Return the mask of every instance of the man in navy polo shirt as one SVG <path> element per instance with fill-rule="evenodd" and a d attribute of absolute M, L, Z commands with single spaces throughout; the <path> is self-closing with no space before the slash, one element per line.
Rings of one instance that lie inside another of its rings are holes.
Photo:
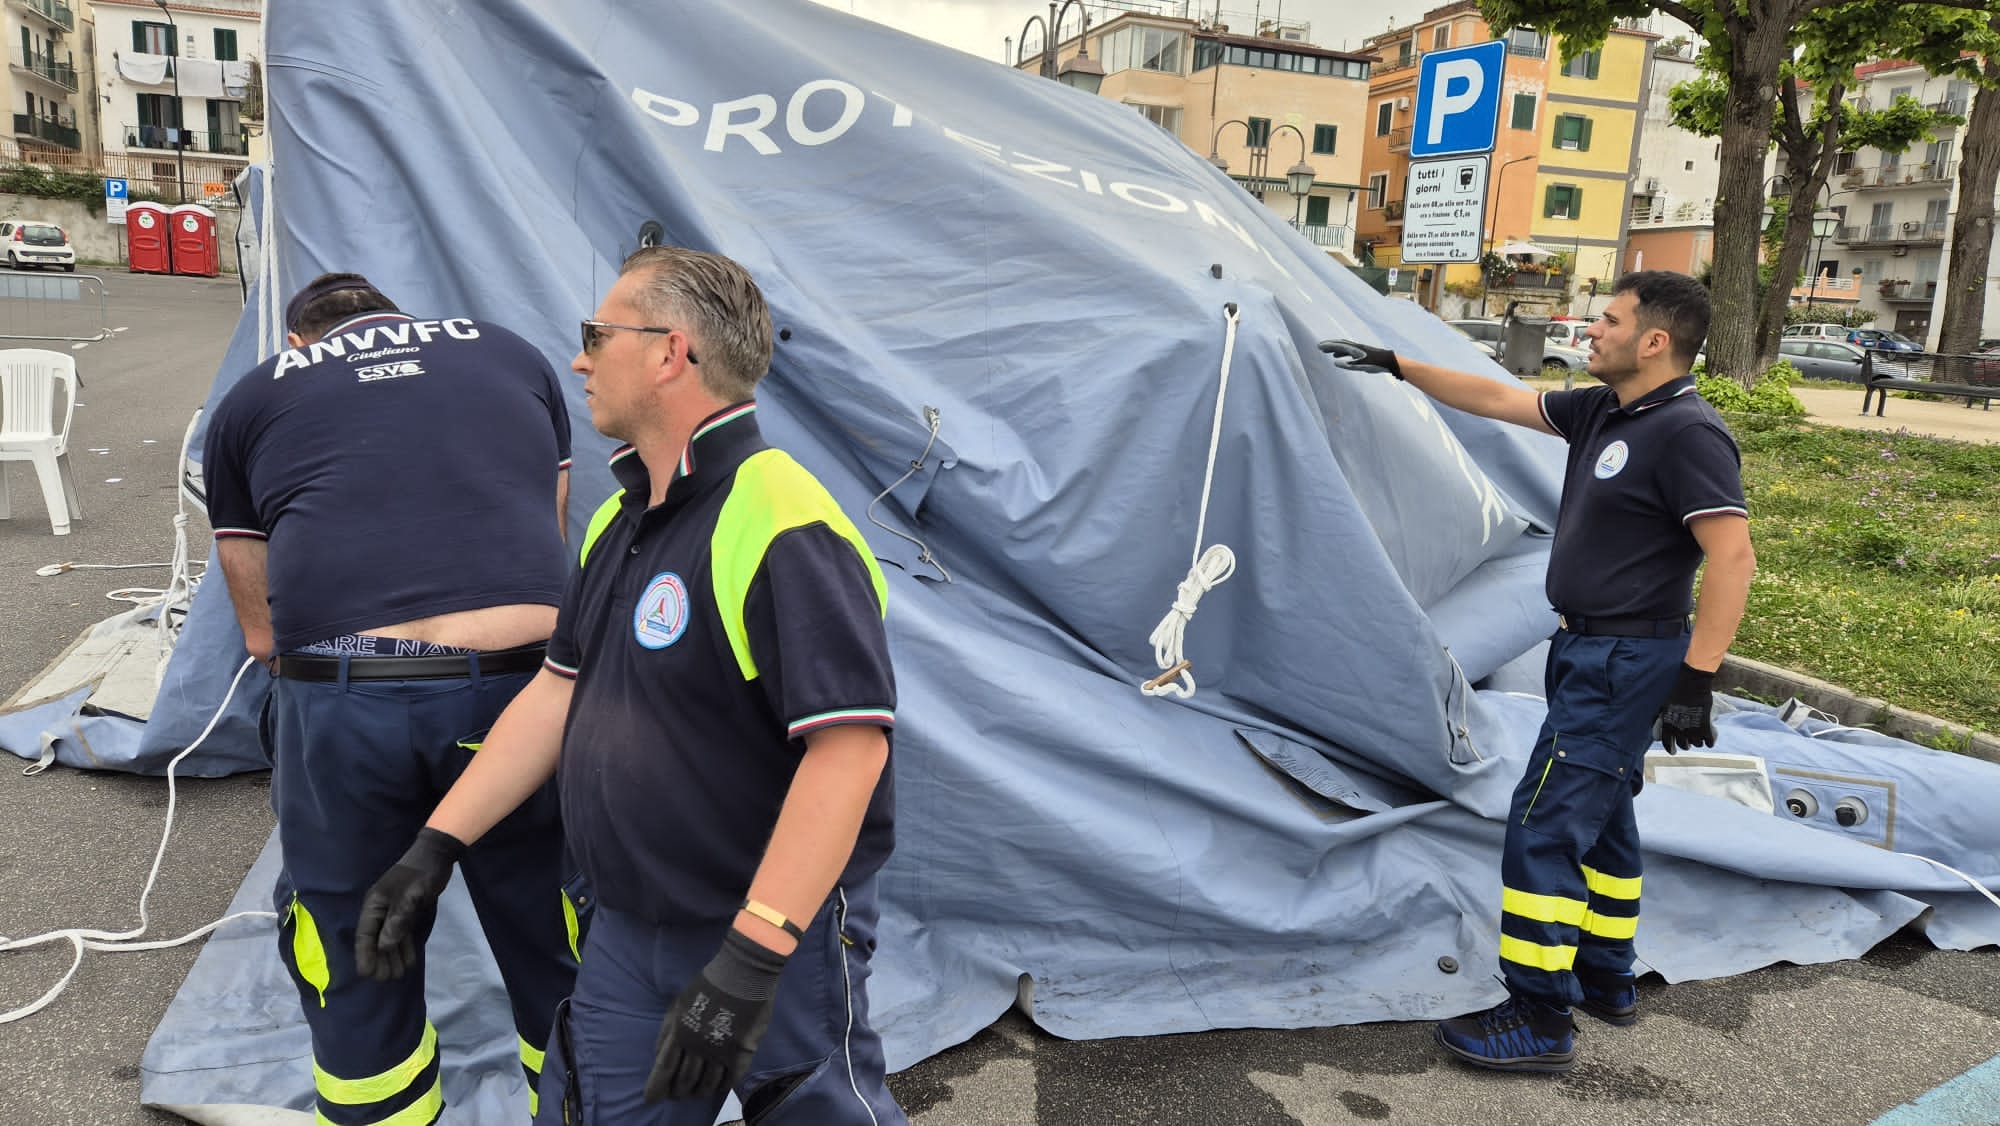
<path fill-rule="evenodd" d="M 1504 846 L 1500 963 L 1510 997 L 1492 1009 L 1440 1023 L 1436 1039 L 1453 1054 L 1476 1065 L 1503 1070 L 1565 1072 L 1574 1065 L 1572 1006 L 1615 1025 L 1637 1021 L 1633 942 L 1639 913 L 1641 852 L 1632 799 L 1642 783 L 1644 754 L 1656 736 L 1670 750 L 1714 744 L 1711 683 L 1739 626 L 1755 566 L 1736 445 L 1718 415 L 1697 393 L 1689 369 L 1706 334 L 1711 310 L 1706 288 L 1685 275 L 1649 270 L 1620 278 L 1603 317 L 1584 332 L 1592 347 L 1589 370 L 1604 386 L 1540 394 L 1481 376 L 1452 371 L 1347 340 L 1323 343 L 1348 366 L 1384 369 L 1451 407 L 1563 437 L 1570 451 L 1545 590 L 1559 616 L 1546 667 L 1548 715 L 1508 813 Z M 1705 556 L 1707 565 L 1698 602 L 1692 584 Z"/>
<path fill-rule="evenodd" d="M 574 358 L 598 430 L 627 442 L 611 459 L 622 489 L 594 517 L 541 673 L 506 711 L 478 759 L 437 809 L 412 852 L 368 896 L 381 925 L 358 936 L 366 958 L 399 951 L 449 876 L 448 853 L 473 840 L 558 770 L 569 843 L 598 897 L 576 990 L 557 1027 L 543 1122 L 708 1126 L 731 1088 L 742 1098 L 746 1119 L 772 1126 L 906 1123 L 885 1085 L 881 1043 L 869 1024 L 865 986 L 874 945 L 876 874 L 892 848 L 892 780 L 887 768 L 895 692 L 884 627 L 885 585 L 869 547 L 818 481 L 759 435 L 752 394 L 770 364 L 773 331 L 764 299 L 742 266 L 712 253 L 650 247 L 627 259 Z"/>
<path fill-rule="evenodd" d="M 228 392 L 210 420 L 204 465 L 217 552 L 249 651 L 277 673 L 266 722 L 283 871 L 276 893 L 282 959 L 294 977 L 312 1035 L 319 1121 L 414 1126 L 435 1121 L 444 1107 L 436 1033 L 426 1017 L 421 958 L 405 952 L 416 972 L 396 980 L 352 958 L 363 897 L 469 761 L 501 710 L 540 666 L 569 564 L 561 528 L 570 439 L 567 409 L 553 369 L 537 350 L 502 327 L 469 319 L 420 320 L 405 314 L 358 274 L 326 274 L 306 286 L 287 308 L 288 348 L 257 366 Z M 564 897 L 559 808 L 548 786 L 463 857 L 468 887 L 511 998 L 532 1105 L 553 1013 L 575 980 L 573 914 Z"/>

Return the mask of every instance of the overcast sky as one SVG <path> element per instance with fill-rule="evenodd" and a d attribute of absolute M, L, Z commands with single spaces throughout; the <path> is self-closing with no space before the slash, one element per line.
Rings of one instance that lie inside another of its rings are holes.
<path fill-rule="evenodd" d="M 1003 38 L 1017 37 L 1031 15 L 1047 15 L 1047 0 L 818 0 L 826 5 L 996 61 L 1003 59 Z M 1364 38 L 1388 29 L 1392 16 L 1397 26 L 1407 26 L 1449 0 L 1221 0 L 1220 7 L 1232 29 L 1251 30 L 1253 15 L 1310 24 L 1311 40 L 1322 47 L 1357 49 Z M 1213 0 L 1153 0 L 1169 15 L 1212 13 L 1218 5 Z M 1092 4 L 1091 19 L 1097 23 L 1116 13 Z M 1071 13 L 1065 26 L 1073 30 L 1076 17 Z"/>

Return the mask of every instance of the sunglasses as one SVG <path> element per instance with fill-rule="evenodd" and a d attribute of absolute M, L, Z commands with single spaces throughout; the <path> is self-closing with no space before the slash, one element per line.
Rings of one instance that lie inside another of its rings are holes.
<path fill-rule="evenodd" d="M 610 330 L 620 330 L 658 334 L 668 334 L 677 330 L 667 327 L 638 326 L 610 323 L 586 319 L 580 322 L 581 345 L 584 354 L 594 354 L 608 336 Z M 687 361 L 691 364 L 698 363 L 690 345 L 687 351 Z"/>

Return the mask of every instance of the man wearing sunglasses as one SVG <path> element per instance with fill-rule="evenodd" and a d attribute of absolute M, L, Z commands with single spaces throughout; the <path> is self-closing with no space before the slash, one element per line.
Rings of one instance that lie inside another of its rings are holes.
<path fill-rule="evenodd" d="M 286 309 L 287 349 L 241 378 L 210 419 L 204 468 L 218 555 L 249 650 L 276 672 L 266 725 L 283 869 L 277 893 L 281 956 L 297 984 L 312 1037 L 320 1121 L 430 1123 L 444 1106 L 436 1034 L 425 1013 L 422 959 L 413 947 L 400 980 L 352 957 L 364 892 L 392 863 L 478 748 L 500 712 L 540 666 L 568 569 L 560 512 L 570 450 L 569 415 L 556 374 L 541 353 L 505 328 L 469 319 L 421 320 L 403 313 L 360 274 L 327 274 L 307 284 Z M 576 958 L 564 893 L 559 808 L 552 786 L 542 787 L 463 857 L 467 884 L 511 998 L 532 1100 L 554 1011 L 573 986 Z"/>
<path fill-rule="evenodd" d="M 423 833 L 446 847 L 418 846 L 369 893 L 370 916 L 382 924 L 359 935 L 363 959 L 400 958 L 449 876 L 448 860 L 558 771 L 570 846 L 598 896 L 576 991 L 557 1023 L 541 1122 L 708 1126 L 733 1088 L 749 1120 L 768 1126 L 887 1126 L 908 1121 L 886 1089 L 881 1042 L 869 1025 L 866 990 L 876 922 L 876 874 L 892 848 L 892 780 L 887 769 L 896 695 L 883 622 L 887 587 L 867 544 L 817 480 L 760 436 L 753 393 L 772 358 L 772 324 L 762 296 L 744 268 L 719 255 L 652 247 L 632 255 L 593 319 L 583 321 L 578 371 L 596 428 L 627 443 L 611 459 L 622 488 L 593 518 L 540 674 L 504 713 L 480 756 L 438 807 Z"/>

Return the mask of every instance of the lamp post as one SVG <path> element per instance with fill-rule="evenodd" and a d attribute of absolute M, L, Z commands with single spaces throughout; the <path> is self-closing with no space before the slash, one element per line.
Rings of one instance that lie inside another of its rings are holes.
<path fill-rule="evenodd" d="M 1816 303 L 1817 285 L 1820 275 L 1819 265 L 1823 258 L 1824 243 L 1837 227 L 1841 217 L 1838 212 L 1823 208 L 1815 213 L 1812 222 L 1812 229 L 1816 242 L 1813 279 L 1809 290 L 1808 309 L 1812 309 Z"/>
<path fill-rule="evenodd" d="M 1504 186 L 1504 178 L 1506 169 L 1513 164 L 1532 159 L 1538 154 L 1530 153 L 1505 162 L 1501 165 L 1497 174 L 1494 195 L 1494 205 L 1493 222 L 1489 228 L 1486 249 L 1490 252 L 1494 242 L 1494 237 L 1497 231 L 1498 212 L 1502 199 L 1501 190 Z M 1484 276 L 1482 271 L 1482 285 Z"/>
<path fill-rule="evenodd" d="M 1220 133 L 1230 124 L 1244 125 L 1247 145 L 1250 153 L 1250 166 L 1245 179 L 1262 181 L 1267 178 L 1269 133 L 1263 146 L 1254 145 L 1248 122 L 1242 119 L 1230 119 L 1218 125 L 1212 137 L 1208 162 L 1227 174 L 1229 164 L 1218 151 Z M 1305 137 L 1296 126 L 1286 123 L 1269 132 L 1274 133 L 1289 130 L 1299 137 L 1301 148 L 1300 161 L 1286 171 L 1287 188 L 1295 198 L 1295 230 L 1302 227 L 1300 218 L 1304 197 L 1308 195 L 1316 178 L 1316 170 L 1305 161 Z"/>
<path fill-rule="evenodd" d="M 1042 76 L 1092 95 L 1097 93 L 1105 75 L 1102 65 L 1089 57 L 1087 52 L 1088 12 L 1081 0 L 1050 0 L 1047 20 L 1038 15 L 1032 16 L 1024 23 L 1015 62 L 1017 68 L 1024 59 L 1028 28 L 1040 22 L 1043 29 L 1043 48 L 1039 71 Z M 1058 66 L 1055 57 L 1058 43 L 1056 31 L 1071 5 L 1076 5 L 1082 17 L 1078 54 Z"/>
<path fill-rule="evenodd" d="M 153 0 L 163 13 L 169 24 L 171 38 L 168 65 L 172 72 L 174 96 L 173 133 L 176 152 L 177 190 L 176 203 L 185 203 L 185 179 L 184 152 L 186 141 L 184 122 L 184 109 L 181 98 L 176 61 L 179 44 L 177 25 L 165 0 Z"/>

